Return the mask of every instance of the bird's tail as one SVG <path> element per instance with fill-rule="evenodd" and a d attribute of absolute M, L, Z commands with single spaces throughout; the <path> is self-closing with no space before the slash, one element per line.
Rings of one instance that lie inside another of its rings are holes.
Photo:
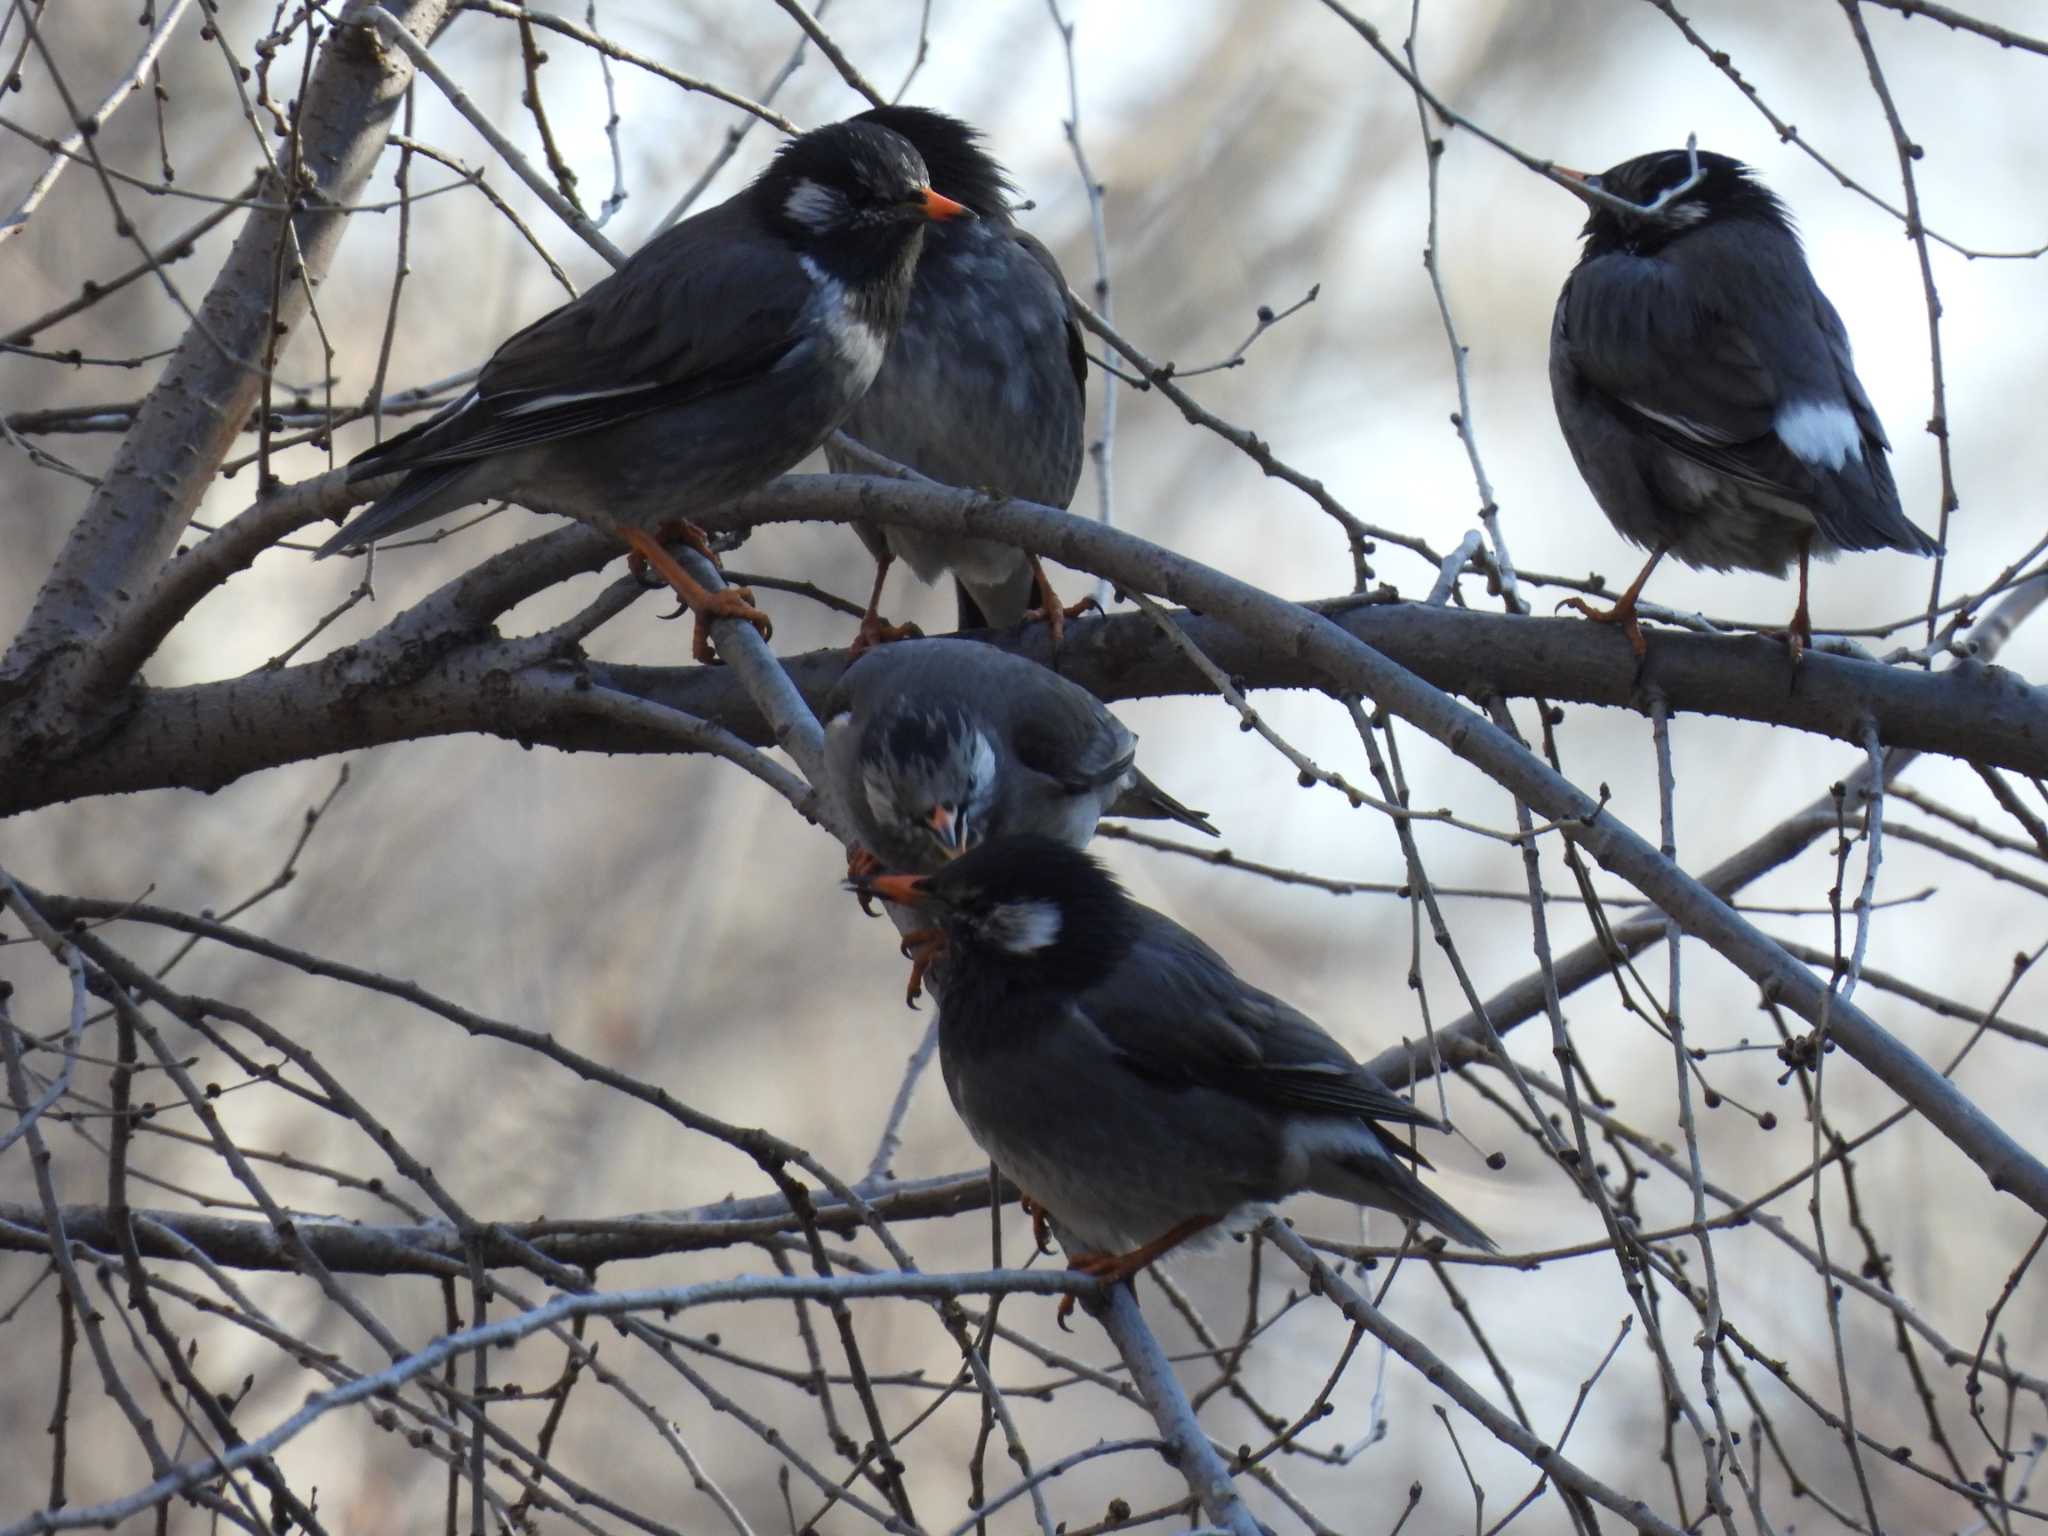
<path fill-rule="evenodd" d="M 1486 1233 L 1428 1187 L 1417 1176 L 1386 1153 L 1374 1151 L 1322 1162 L 1311 1185 L 1316 1191 L 1381 1209 L 1434 1228 L 1460 1245 L 1487 1253 L 1498 1252 L 1497 1245 Z"/>
<path fill-rule="evenodd" d="M 1168 794 L 1142 773 L 1134 770 L 1131 782 L 1108 809 L 1109 815 L 1132 819 L 1173 820 L 1211 837 L 1221 835 L 1206 814 L 1183 804 Z"/>
<path fill-rule="evenodd" d="M 461 463 L 418 470 L 407 475 L 397 487 L 349 522 L 315 552 L 316 560 L 350 550 L 424 523 L 451 508 L 438 498 L 471 466 Z"/>
<path fill-rule="evenodd" d="M 1037 599 L 1035 579 L 1029 565 L 1021 563 L 1005 578 L 995 583 L 971 585 L 955 576 L 957 628 L 963 631 L 987 628 L 1007 628 L 1020 624 Z"/>

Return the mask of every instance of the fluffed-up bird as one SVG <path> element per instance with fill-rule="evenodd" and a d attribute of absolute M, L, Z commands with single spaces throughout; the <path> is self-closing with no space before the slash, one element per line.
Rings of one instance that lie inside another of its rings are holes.
<path fill-rule="evenodd" d="M 1059 1235 L 1072 1266 L 1110 1281 L 1126 1279 L 1178 1244 L 1220 1225 L 1235 1225 L 1294 1193 L 1316 1192 L 1428 1224 L 1463 1246 L 1493 1251 L 1488 1235 L 1423 1184 L 1409 1165 L 1430 1165 L 1389 1127 L 1439 1122 L 1374 1079 L 1322 1028 L 1290 1005 L 1244 980 L 1193 932 L 1133 900 L 1092 856 L 1049 838 L 1011 836 L 985 842 L 931 874 L 869 876 L 857 887 L 935 913 L 950 941 L 939 1020 L 941 1070 L 956 1109 L 973 1138 Z"/>
<path fill-rule="evenodd" d="M 1878 548 L 1933 554 L 1939 546 L 1904 516 L 1888 462 L 1889 442 L 1853 367 L 1849 339 L 1834 307 L 1815 283 L 1786 208 L 1741 162 L 1689 148 L 1643 155 L 1597 175 L 1563 171 L 1589 203 L 1583 253 L 1558 298 L 1551 337 L 1550 374 L 1557 417 L 1576 464 L 1606 516 L 1624 538 L 1652 552 L 1641 572 L 1609 610 L 1570 600 L 1589 617 L 1621 624 L 1639 657 L 1646 650 L 1636 619 L 1636 600 L 1658 561 L 1668 553 L 1694 567 L 1753 570 L 1780 577 L 1797 562 L 1800 598 L 1787 635 L 1795 660 L 1812 636 L 1807 587 L 1809 557 Z M 1632 206 L 1626 211 L 1585 195 L 1603 192 Z"/>
<path fill-rule="evenodd" d="M 503 343 L 465 395 L 432 419 L 359 455 L 348 467 L 351 484 L 401 472 L 405 478 L 324 545 L 320 556 L 355 548 L 482 499 L 529 500 L 609 530 L 669 583 L 697 617 L 696 655 L 710 660 L 706 620 L 737 617 L 770 631 L 746 590 L 706 591 L 662 546 L 658 528 L 709 548 L 683 515 L 740 495 L 790 468 L 824 441 L 872 382 L 904 313 L 926 225 L 967 215 L 965 207 L 931 190 L 923 161 L 906 139 L 872 122 L 824 126 L 785 143 L 755 181 L 733 197 L 658 234 L 608 277 Z"/>
<path fill-rule="evenodd" d="M 1084 458 L 1086 355 L 1064 278 L 1048 248 L 1013 223 L 1010 182 L 969 125 L 935 110 L 887 105 L 851 119 L 886 127 L 912 142 L 926 162 L 933 187 L 979 216 L 934 227 L 926 236 L 904 320 L 873 384 L 842 425 L 847 436 L 935 481 L 1065 508 L 1075 494 Z M 887 571 L 899 557 L 927 583 L 950 571 L 957 584 L 960 628 L 1009 627 L 1030 616 L 1046 618 L 1057 642 L 1063 621 L 1094 605 L 1092 598 L 1064 608 L 1037 558 L 1009 544 L 902 527 L 861 525 L 857 529 L 878 564 L 858 647 L 909 632 L 882 622 L 877 612 Z M 828 443 L 827 462 L 837 472 L 860 472 L 860 462 Z"/>
<path fill-rule="evenodd" d="M 829 782 L 860 836 L 861 846 L 849 860 L 849 875 L 882 869 L 926 873 L 986 841 L 1028 834 L 1080 848 L 1091 839 L 1103 814 L 1176 821 L 1213 837 L 1217 831 L 1206 816 L 1171 797 L 1135 767 L 1138 738 L 1087 690 L 1037 663 L 979 642 L 961 639 L 910 639 L 871 650 L 847 667 L 827 699 L 825 760 Z M 909 994 L 916 997 L 925 971 L 943 947 L 939 933 L 920 932 Z"/>

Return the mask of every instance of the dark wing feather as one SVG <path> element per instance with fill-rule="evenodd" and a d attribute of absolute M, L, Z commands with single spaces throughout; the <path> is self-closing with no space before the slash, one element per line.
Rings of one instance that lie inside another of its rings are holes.
<path fill-rule="evenodd" d="M 728 202 L 657 236 L 610 276 L 508 339 L 482 369 L 472 397 L 433 420 L 360 456 L 351 467 L 355 479 L 402 469 L 459 463 L 574 435 L 715 394 L 770 370 L 795 344 L 798 319 L 812 289 L 808 276 L 789 251 L 758 236 L 751 210 Z"/>
<path fill-rule="evenodd" d="M 1299 1011 L 1237 977 L 1226 962 L 1197 937 L 1161 915 L 1150 912 L 1130 959 L 1078 1001 L 1080 1010 L 1104 1036 L 1118 1064 L 1148 1081 L 1166 1087 L 1204 1087 L 1279 1109 L 1357 1115 L 1372 1120 L 1437 1126 L 1438 1119 L 1380 1085 L 1329 1035 Z"/>
<path fill-rule="evenodd" d="M 1565 330 L 1570 362 L 1582 377 L 1647 434 L 1683 456 L 1754 487 L 1796 499 L 1810 495 L 1811 475 L 1783 446 L 1773 429 L 1783 387 L 1756 340 L 1741 326 L 1716 312 L 1686 287 L 1683 273 L 1669 262 L 1607 255 L 1584 263 L 1572 274 L 1565 299 Z"/>
<path fill-rule="evenodd" d="M 1028 715 L 1020 715 L 1011 729 L 1011 746 L 1022 765 L 1056 784 L 1073 795 L 1113 786 L 1132 770 L 1138 740 L 1081 688 L 1046 688 L 1039 692 Z"/>
<path fill-rule="evenodd" d="M 1088 362 L 1085 346 L 1085 334 L 1069 295 L 1065 327 L 1070 367 L 1075 381 L 1077 393 L 1085 403 Z M 1014 233 L 1019 246 L 1048 272 L 1058 290 L 1064 295 L 1069 292 L 1062 270 L 1048 248 L 1034 236 L 1020 230 Z"/>

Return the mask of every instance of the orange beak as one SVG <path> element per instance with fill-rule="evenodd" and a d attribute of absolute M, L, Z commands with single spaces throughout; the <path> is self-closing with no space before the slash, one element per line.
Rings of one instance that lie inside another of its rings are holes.
<path fill-rule="evenodd" d="M 1586 193 L 1597 179 L 1593 174 L 1553 164 L 1549 168 L 1552 179 L 1566 190 L 1586 200 Z"/>
<path fill-rule="evenodd" d="M 928 817 L 928 823 L 948 852 L 949 856 L 955 856 L 962 851 L 958 839 L 957 815 L 951 807 L 941 805 L 932 807 Z"/>
<path fill-rule="evenodd" d="M 917 905 L 922 900 L 925 878 L 921 876 L 894 874 L 876 876 L 853 883 L 857 890 L 873 894 L 898 905 Z"/>
<path fill-rule="evenodd" d="M 973 219 L 975 215 L 970 208 L 927 187 L 922 192 L 921 203 L 925 216 L 932 221 L 943 221 L 959 218 Z"/>

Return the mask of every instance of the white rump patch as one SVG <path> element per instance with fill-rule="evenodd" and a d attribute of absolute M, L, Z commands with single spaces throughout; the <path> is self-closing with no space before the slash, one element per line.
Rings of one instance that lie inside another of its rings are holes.
<path fill-rule="evenodd" d="M 785 202 L 785 214 L 794 222 L 814 233 L 820 233 L 844 221 L 846 213 L 846 202 L 841 194 L 809 178 L 802 178 L 794 185 Z"/>
<path fill-rule="evenodd" d="M 1849 460 L 1862 458 L 1862 434 L 1850 410 L 1841 403 L 1805 400 L 1789 402 L 1778 411 L 1773 427 L 1782 442 L 1803 462 L 1830 470 L 1840 470 Z"/>
<path fill-rule="evenodd" d="M 984 928 L 989 939 L 1011 953 L 1020 954 L 1036 953 L 1058 942 L 1062 925 L 1061 913 L 1056 905 L 1045 901 L 1026 901 L 999 906 L 988 919 Z"/>

